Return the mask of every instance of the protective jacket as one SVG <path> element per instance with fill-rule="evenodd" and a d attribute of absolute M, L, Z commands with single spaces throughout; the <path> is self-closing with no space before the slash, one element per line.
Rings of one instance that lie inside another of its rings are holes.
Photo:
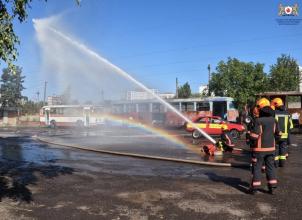
<path fill-rule="evenodd" d="M 289 132 L 293 127 L 293 123 L 290 114 L 284 109 L 276 109 L 275 112 L 275 119 L 277 120 L 279 129 L 281 133 L 280 133 L 281 135 L 280 140 L 283 141 L 287 140 L 289 136 Z"/>
<path fill-rule="evenodd" d="M 274 117 L 270 116 L 272 117 L 261 117 L 256 119 L 254 128 L 250 133 L 250 138 L 254 140 L 254 145 L 251 145 L 251 151 L 256 152 L 271 152 L 275 151 L 275 136 L 280 134 L 279 133 L 278 125 Z"/>

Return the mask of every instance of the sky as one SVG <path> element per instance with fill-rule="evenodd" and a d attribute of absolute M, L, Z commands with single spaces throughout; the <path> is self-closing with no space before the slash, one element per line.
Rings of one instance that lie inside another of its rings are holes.
<path fill-rule="evenodd" d="M 86 45 L 124 70 L 150 88 L 158 89 L 162 92 L 175 92 L 175 82 L 176 76 L 181 85 L 189 81 L 192 91 L 197 93 L 199 85 L 208 83 L 208 72 L 207 67 L 209 63 L 214 72 L 218 62 L 222 60 L 226 61 L 228 57 L 234 57 L 247 62 L 259 62 L 265 64 L 265 71 L 268 72 L 270 67 L 282 53 L 289 54 L 302 64 L 302 22 L 298 25 L 281 25 L 277 23 L 279 3 L 286 5 L 292 5 L 298 2 L 301 12 L 302 0 L 291 1 L 259 0 L 248 1 L 236 0 L 213 0 L 209 1 L 191 0 L 82 0 L 79 7 L 74 0 L 50 0 L 46 2 L 37 0 L 32 2 L 27 21 L 20 24 L 15 21 L 15 30 L 20 39 L 21 43 L 18 47 L 19 53 L 17 64 L 23 68 L 23 73 L 26 77 L 24 94 L 33 100 L 37 99 L 37 91 L 42 98 L 45 79 L 41 69 L 41 53 L 33 25 L 32 19 L 43 18 L 60 14 L 60 19 L 64 27 L 64 32 Z M 53 83 L 47 83 L 47 95 L 62 94 Z M 1 68 L 5 68 L 2 61 Z M 302 15 L 297 16 L 301 19 Z"/>

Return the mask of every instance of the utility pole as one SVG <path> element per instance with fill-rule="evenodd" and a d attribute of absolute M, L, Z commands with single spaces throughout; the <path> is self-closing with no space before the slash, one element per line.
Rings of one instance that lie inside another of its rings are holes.
<path fill-rule="evenodd" d="M 179 90 L 178 92 L 179 87 L 178 86 L 178 78 L 176 78 L 176 93 L 175 97 L 178 98 L 178 94 Z"/>
<path fill-rule="evenodd" d="M 211 73 L 211 67 L 209 63 L 207 68 L 208 70 L 208 96 L 210 96 L 210 88 L 209 85 L 210 87 Z"/>
<path fill-rule="evenodd" d="M 44 98 L 43 102 L 44 100 L 44 106 L 46 103 L 46 91 L 47 85 L 47 81 L 45 81 L 44 86 Z"/>
<path fill-rule="evenodd" d="M 102 88 L 101 91 L 101 102 L 104 102 L 104 92 Z"/>
<path fill-rule="evenodd" d="M 37 102 L 39 102 L 39 98 L 40 92 L 38 91 L 36 92 L 37 96 Z"/>

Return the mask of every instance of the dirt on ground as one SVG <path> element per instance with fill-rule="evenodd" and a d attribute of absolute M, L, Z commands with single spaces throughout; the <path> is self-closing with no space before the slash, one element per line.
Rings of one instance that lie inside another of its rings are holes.
<path fill-rule="evenodd" d="M 32 138 L 33 132 L 15 132 L 11 136 L 12 131 L 3 131 L 0 140 L 1 169 L 0 184 L 0 219 L 127 219 L 272 219 L 301 219 L 302 209 L 302 193 L 301 189 L 302 179 L 302 147 L 302 135 L 294 135 L 295 146 L 291 146 L 289 159 L 285 168 L 278 168 L 278 187 L 273 196 L 267 193 L 265 177 L 263 175 L 263 190 L 255 195 L 246 194 L 250 180 L 250 168 L 221 168 L 151 160 L 145 160 L 126 157 L 119 157 L 76 150 L 41 143 Z"/>

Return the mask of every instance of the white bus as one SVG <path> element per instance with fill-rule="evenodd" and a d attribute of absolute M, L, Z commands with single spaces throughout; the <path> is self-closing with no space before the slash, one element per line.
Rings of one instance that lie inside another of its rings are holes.
<path fill-rule="evenodd" d="M 44 106 L 40 111 L 40 124 L 53 127 L 60 126 L 90 126 L 102 124 L 104 123 L 104 119 L 101 116 L 101 112 L 102 114 L 105 108 L 101 106 L 83 105 L 53 105 L 49 106 Z"/>

